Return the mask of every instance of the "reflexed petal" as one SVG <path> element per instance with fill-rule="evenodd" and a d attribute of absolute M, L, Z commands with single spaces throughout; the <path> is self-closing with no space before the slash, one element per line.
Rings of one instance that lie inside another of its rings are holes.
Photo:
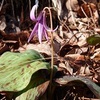
<path fill-rule="evenodd" d="M 35 33 L 38 29 L 38 24 L 40 23 L 36 23 L 36 25 L 35 25 L 33 30 L 32 31 L 30 36 L 28 40 L 28 44 L 30 41 L 33 37 Z"/>
<path fill-rule="evenodd" d="M 38 7 L 37 3 L 36 5 L 33 6 L 30 12 L 30 19 L 34 21 L 38 21 L 37 20 L 35 16 L 35 11 Z"/>
<path fill-rule="evenodd" d="M 52 32 L 54 32 L 58 29 L 58 25 L 55 29 L 51 30 L 52 29 L 47 26 L 44 26 L 47 31 Z"/>
<path fill-rule="evenodd" d="M 43 17 L 43 12 L 42 12 L 38 15 L 37 20 L 40 21 Z"/>
<path fill-rule="evenodd" d="M 38 30 L 38 35 L 39 41 L 41 44 L 42 39 L 43 29 L 43 24 L 41 23 L 39 23 Z"/>
<path fill-rule="evenodd" d="M 52 29 L 48 27 L 46 23 L 46 17 L 44 12 L 43 17 L 43 25 L 46 30 L 50 32 L 53 32 L 57 30 L 58 29 L 58 25 L 55 29 L 51 30 Z"/>

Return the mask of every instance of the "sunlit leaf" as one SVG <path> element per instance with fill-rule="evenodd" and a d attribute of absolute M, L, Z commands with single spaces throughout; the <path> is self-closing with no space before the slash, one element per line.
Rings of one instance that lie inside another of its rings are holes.
<path fill-rule="evenodd" d="M 0 58 L 0 91 L 14 91 L 14 92 L 23 90 L 29 83 L 31 79 L 31 76 L 36 72 L 42 69 L 49 69 L 50 67 L 49 63 L 44 62 L 43 57 L 37 52 L 33 50 L 28 50 L 23 53 L 17 53 L 7 52 L 3 54 Z"/>
<path fill-rule="evenodd" d="M 94 35 L 93 35 L 88 38 L 87 39 L 87 43 L 91 45 L 95 45 L 99 43 L 100 43 L 100 35 L 98 34 Z"/>
<path fill-rule="evenodd" d="M 64 77 L 56 79 L 55 81 L 61 85 L 66 85 L 70 82 L 71 82 L 75 83 L 73 82 L 78 81 L 82 82 L 87 85 L 92 92 L 93 92 L 96 97 L 100 98 L 100 87 L 97 85 L 91 80 L 85 77 L 77 76 L 64 76 Z"/>

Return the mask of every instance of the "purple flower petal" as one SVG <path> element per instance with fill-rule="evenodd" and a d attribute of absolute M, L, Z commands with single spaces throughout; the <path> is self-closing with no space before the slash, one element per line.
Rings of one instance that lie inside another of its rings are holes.
<path fill-rule="evenodd" d="M 42 39 L 43 29 L 43 24 L 41 23 L 39 23 L 38 30 L 38 35 L 39 41 L 41 44 Z"/>
<path fill-rule="evenodd" d="M 38 29 L 38 24 L 40 23 L 36 23 L 36 25 L 35 25 L 33 30 L 32 31 L 30 36 L 28 40 L 28 44 L 30 41 L 33 37 L 35 33 Z"/>
<path fill-rule="evenodd" d="M 51 30 L 52 29 L 48 27 L 46 23 L 46 16 L 44 12 L 43 17 L 43 25 L 46 30 L 50 32 L 53 32 L 57 30 L 58 29 L 58 25 L 55 29 Z"/>
<path fill-rule="evenodd" d="M 31 40 L 35 33 L 37 33 L 39 34 L 37 34 L 38 36 L 39 41 L 41 44 L 42 41 L 42 37 L 44 36 L 48 41 L 48 36 L 47 31 L 53 32 L 57 30 L 58 26 L 54 29 L 54 30 L 48 27 L 46 23 L 46 16 L 44 11 L 40 12 L 41 13 L 37 16 L 39 17 L 35 17 L 35 10 L 37 9 L 38 5 L 37 4 L 33 6 L 31 12 L 30 11 L 30 16 L 31 20 L 36 21 L 36 25 L 35 25 L 33 30 L 32 31 L 30 36 L 28 40 L 28 42 Z"/>
<path fill-rule="evenodd" d="M 37 20 L 40 21 L 43 17 L 43 12 L 42 12 L 38 15 Z"/>
<path fill-rule="evenodd" d="M 35 16 L 35 11 L 38 7 L 37 3 L 36 5 L 33 6 L 30 12 L 30 19 L 34 21 L 38 21 L 37 20 Z"/>
<path fill-rule="evenodd" d="M 48 37 L 47 32 L 44 28 L 43 31 L 43 32 L 46 39 L 48 40 Z"/>

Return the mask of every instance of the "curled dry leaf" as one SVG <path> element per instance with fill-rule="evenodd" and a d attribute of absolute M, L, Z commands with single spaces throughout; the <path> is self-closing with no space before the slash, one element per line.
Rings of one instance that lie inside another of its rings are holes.
<path fill-rule="evenodd" d="M 93 52 L 96 52 L 92 55 L 94 56 L 91 56 L 91 59 L 93 59 L 97 62 L 99 62 L 100 60 L 100 48 L 97 49 Z"/>
<path fill-rule="evenodd" d="M 8 46 L 4 43 L 1 42 L 0 45 L 0 55 L 4 53 L 5 52 L 10 50 Z"/>
<path fill-rule="evenodd" d="M 69 73 L 71 76 L 73 74 L 73 70 L 67 61 L 65 63 L 61 63 L 59 64 L 59 68 L 63 69 L 67 72 L 64 73 Z"/>
<path fill-rule="evenodd" d="M 73 59 L 73 60 L 77 59 L 80 55 L 81 54 L 67 54 L 69 55 L 65 55 L 65 59 Z"/>
<path fill-rule="evenodd" d="M 59 56 L 63 57 L 67 54 L 70 53 L 74 54 L 75 53 L 75 49 L 80 47 L 77 45 L 64 44 L 60 49 L 58 53 L 59 55 Z"/>
<path fill-rule="evenodd" d="M 91 74 L 90 70 L 88 66 L 87 67 L 83 66 L 84 67 L 81 67 L 78 73 L 79 74 L 83 76 L 87 75 L 91 75 Z"/>
<path fill-rule="evenodd" d="M 8 47 L 12 47 L 12 49 L 18 49 L 18 48 L 26 43 L 27 43 L 28 38 L 29 36 L 29 32 L 27 31 L 23 31 L 19 33 L 15 33 L 17 34 L 13 33 L 7 34 L 5 32 L 1 31 L 0 32 L 1 38 L 3 42 L 7 44 Z"/>

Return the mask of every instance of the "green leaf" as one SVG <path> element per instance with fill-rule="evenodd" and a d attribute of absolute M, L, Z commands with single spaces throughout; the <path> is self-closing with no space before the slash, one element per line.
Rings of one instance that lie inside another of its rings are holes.
<path fill-rule="evenodd" d="M 13 91 L 15 92 L 23 90 L 26 86 L 28 86 L 29 83 L 33 74 L 38 71 L 42 69 L 46 69 L 49 70 L 50 66 L 50 64 L 45 62 L 44 62 L 43 58 L 44 59 L 39 53 L 33 50 L 28 50 L 22 53 L 17 53 L 7 52 L 3 54 L 0 58 L 0 91 Z"/>
<path fill-rule="evenodd" d="M 87 85 L 92 92 L 93 92 L 96 97 L 100 99 L 100 87 L 97 85 L 91 80 L 85 77 L 77 76 L 64 76 L 64 77 L 56 79 L 55 81 L 61 85 L 65 85 L 69 83 L 69 82 L 73 82 L 74 84 L 74 81 L 80 81 Z"/>
<path fill-rule="evenodd" d="M 99 43 L 100 43 L 100 35 L 98 34 L 94 34 L 96 35 L 93 35 L 88 38 L 87 39 L 87 43 L 91 45 L 95 45 Z"/>
<path fill-rule="evenodd" d="M 29 85 L 23 90 L 17 93 L 20 94 L 15 100 L 37 100 L 40 96 L 44 94 L 48 86 L 50 81 L 49 81 L 43 76 L 47 74 L 42 75 L 44 74 L 40 72 L 36 72 L 38 73 L 33 74 L 32 79 Z M 46 71 L 45 69 L 44 73 Z M 15 94 L 16 96 L 16 93 Z"/>

